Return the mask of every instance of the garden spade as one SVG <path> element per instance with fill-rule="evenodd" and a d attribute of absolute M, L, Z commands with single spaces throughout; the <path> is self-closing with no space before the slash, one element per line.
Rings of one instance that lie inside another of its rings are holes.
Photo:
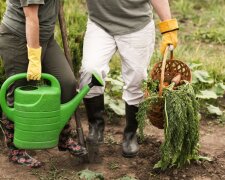
<path fill-rule="evenodd" d="M 70 66 L 74 73 L 74 70 L 71 55 L 70 50 L 68 46 L 68 38 L 66 29 L 66 25 L 64 16 L 63 3 L 64 2 L 60 1 L 60 6 L 58 20 L 59 18 L 59 22 L 62 38 L 63 46 L 65 55 L 68 62 Z M 82 146 L 86 146 L 85 144 L 85 140 L 82 126 L 81 122 L 77 115 L 77 109 L 74 113 L 73 119 L 75 119 L 76 124 L 76 128 L 78 136 L 78 141 Z"/>
<path fill-rule="evenodd" d="M 86 157 L 82 160 L 89 162 L 95 162 L 99 161 L 99 145 L 95 145 L 87 143 L 85 143 L 85 140 L 82 125 L 80 120 L 77 115 L 77 110 L 74 114 L 73 118 L 75 118 L 77 134 L 78 134 L 78 140 L 81 145 L 86 147 L 88 151 L 88 157 Z M 59 21 L 62 37 L 63 44 L 64 50 L 65 55 L 67 60 L 70 65 L 72 70 L 74 71 L 73 66 L 73 64 L 71 58 L 71 54 L 68 45 L 68 38 L 66 29 L 66 25 L 64 15 L 63 6 L 63 2 L 60 1 L 61 5 L 60 3 L 59 20 Z"/>

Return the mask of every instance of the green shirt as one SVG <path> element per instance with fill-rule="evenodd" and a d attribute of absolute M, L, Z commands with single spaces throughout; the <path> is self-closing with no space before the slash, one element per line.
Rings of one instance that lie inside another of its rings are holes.
<path fill-rule="evenodd" d="M 39 4 L 39 11 L 38 15 L 39 17 L 40 37 L 41 40 L 47 40 L 53 35 L 54 31 L 55 23 L 58 15 L 59 5 L 59 0 L 7 0 L 7 6 L 6 11 L 3 18 L 2 23 L 8 27 L 12 32 L 19 36 L 24 38 L 26 37 L 25 28 L 25 18 L 23 10 L 23 7 L 27 6 L 31 4 Z"/>
<path fill-rule="evenodd" d="M 89 18 L 93 21 L 99 26 L 101 27 L 107 32 L 112 35 L 121 35 L 131 33 L 137 31 L 141 29 L 149 23 L 152 19 L 152 8 L 150 4 L 150 0 L 87 0 L 88 11 L 89 13 Z"/>

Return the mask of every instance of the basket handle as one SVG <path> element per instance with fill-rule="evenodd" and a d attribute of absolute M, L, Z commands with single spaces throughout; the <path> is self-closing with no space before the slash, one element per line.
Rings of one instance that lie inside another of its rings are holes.
<path fill-rule="evenodd" d="M 166 63 L 168 52 L 169 50 L 170 52 L 170 60 L 173 60 L 173 49 L 174 49 L 173 45 L 169 45 L 165 50 L 163 57 L 162 63 L 161 74 L 160 80 L 159 93 L 159 97 L 163 96 L 162 95 L 163 87 L 164 80 L 165 74 L 164 76 L 165 72 Z"/>

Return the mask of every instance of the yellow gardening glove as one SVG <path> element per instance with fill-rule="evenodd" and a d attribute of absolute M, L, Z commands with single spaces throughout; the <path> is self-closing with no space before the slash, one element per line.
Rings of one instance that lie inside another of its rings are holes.
<path fill-rule="evenodd" d="M 178 40 L 177 35 L 177 31 L 179 30 L 178 23 L 176 19 L 170 19 L 159 23 L 159 29 L 162 35 L 162 41 L 160 46 L 160 50 L 163 55 L 165 51 L 165 50 L 168 45 L 173 45 L 174 49 L 177 45 Z"/>
<path fill-rule="evenodd" d="M 27 78 L 28 82 L 30 80 L 40 80 L 41 76 L 41 55 L 42 49 L 41 47 L 36 49 L 34 48 L 29 48 L 27 45 L 28 52 L 28 56 L 29 62 L 27 72 Z"/>

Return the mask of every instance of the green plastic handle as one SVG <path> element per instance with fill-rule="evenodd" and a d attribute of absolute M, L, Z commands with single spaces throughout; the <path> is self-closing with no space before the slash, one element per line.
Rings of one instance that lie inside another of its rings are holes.
<path fill-rule="evenodd" d="M 3 83 L 1 87 L 0 98 L 0 103 L 3 111 L 10 120 L 14 121 L 14 108 L 9 107 L 6 100 L 6 95 L 8 87 L 17 80 L 23 79 L 27 77 L 27 73 L 20 73 L 15 75 L 14 75 L 10 77 Z M 53 76 L 49 74 L 43 73 L 41 75 L 42 80 L 43 79 L 45 79 L 50 81 L 52 87 L 59 88 L 60 90 L 60 85 L 57 79 Z"/>

